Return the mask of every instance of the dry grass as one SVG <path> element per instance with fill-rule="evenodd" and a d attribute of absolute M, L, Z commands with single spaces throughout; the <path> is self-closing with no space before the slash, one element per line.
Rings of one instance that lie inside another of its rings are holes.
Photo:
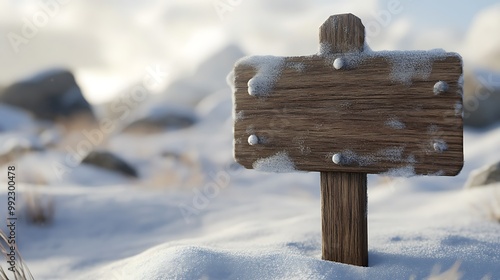
<path fill-rule="evenodd" d="M 34 280 L 34 278 L 26 264 L 22 258 L 20 253 L 16 247 L 15 251 L 16 255 L 16 264 L 13 272 L 8 270 L 7 269 L 7 273 L 3 268 L 0 264 L 0 280 Z M 8 256 L 7 254 L 10 252 L 10 248 L 8 251 L 9 245 L 7 235 L 0 229 L 0 252 L 5 258 L 7 262 Z M 8 274 L 12 274 L 13 278 L 9 278 Z"/>
<path fill-rule="evenodd" d="M 22 176 L 19 178 L 19 182 L 21 182 L 34 185 L 42 186 L 47 185 L 49 184 L 49 180 L 47 179 L 47 175 L 45 175 L 43 170 L 31 169 L 30 168 L 29 172 L 23 172 Z"/>
<path fill-rule="evenodd" d="M 70 117 L 62 117 L 56 120 L 56 124 L 62 127 L 64 131 L 81 131 L 85 129 L 90 129 L 99 127 L 98 126 L 98 124 L 96 120 L 92 115 L 85 113 L 80 113 L 74 115 Z"/>
<path fill-rule="evenodd" d="M 50 224 L 53 220 L 55 209 L 54 203 L 52 199 L 48 198 L 44 198 L 36 193 L 27 193 L 25 199 L 25 209 L 26 217 L 28 222 L 36 225 L 43 226 Z"/>
<path fill-rule="evenodd" d="M 181 188 L 200 185 L 204 183 L 204 175 L 201 169 L 201 167 L 191 155 L 187 154 L 179 154 L 172 152 L 167 152 L 162 154 L 162 158 L 155 165 L 161 167 L 157 170 L 153 170 L 149 178 L 140 181 L 139 186 L 146 188 Z"/>

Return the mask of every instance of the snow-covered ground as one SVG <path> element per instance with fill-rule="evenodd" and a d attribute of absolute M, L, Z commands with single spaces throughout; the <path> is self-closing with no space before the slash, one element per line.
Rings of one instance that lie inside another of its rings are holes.
<path fill-rule="evenodd" d="M 485 132 L 465 131 L 465 168 L 459 177 L 382 178 L 371 176 L 369 182 L 369 249 L 370 267 L 363 268 L 322 261 L 319 186 L 319 174 L 313 173 L 269 174 L 236 168 L 232 163 L 232 124 L 228 106 L 226 116 L 221 120 L 221 114 L 206 115 L 204 121 L 192 128 L 140 139 L 151 154 L 169 151 L 183 153 L 198 165 L 188 167 L 152 156 L 142 163 L 139 159 L 144 150 L 127 149 L 134 136 L 116 136 L 109 145 L 135 163 L 145 175 L 144 182 L 126 181 L 96 169 L 77 167 L 61 182 L 54 181 L 48 186 L 19 183 L 20 201 L 34 195 L 38 195 L 43 203 L 53 202 L 55 214 L 52 224 L 42 227 L 21 222 L 17 231 L 21 252 L 37 279 L 340 279 L 417 279 L 423 279 L 439 268 L 444 272 L 458 262 L 465 279 L 479 279 L 488 275 L 493 279 L 500 277 L 500 224 L 487 219 L 485 213 L 492 204 L 500 208 L 500 185 L 464 191 L 463 186 L 470 171 L 500 157 L 500 126 Z M 20 177 L 58 159 L 57 155 L 29 155 L 16 159 Z M 186 182 L 172 177 L 187 172 L 193 177 L 198 172 L 202 178 L 200 182 Z M 155 177 L 154 172 L 169 173 L 152 187 L 145 182 Z M 75 177 L 85 177 L 96 184 L 76 184 Z M 0 199 L 5 200 L 7 193 L 2 190 Z M 49 177 L 50 170 L 43 175 Z"/>
<path fill-rule="evenodd" d="M 464 191 L 463 186 L 472 170 L 500 160 L 500 125 L 479 131 L 466 129 L 464 143 L 465 167 L 458 177 L 430 177 L 392 178 L 370 175 L 368 192 L 369 248 L 369 268 L 321 261 L 321 217 L 318 173 L 272 174 L 243 169 L 234 164 L 232 149 L 231 93 L 223 78 L 231 70 L 223 65 L 243 54 L 306 55 L 318 51 L 317 28 L 330 14 L 353 12 L 381 31 L 369 35 L 372 49 L 422 49 L 441 48 L 462 53 L 467 66 L 494 67 L 496 62 L 483 56 L 498 48 L 498 21 L 500 10 L 496 0 L 484 0 L 462 5 L 452 1 L 398 1 L 405 9 L 384 19 L 378 17 L 388 10 L 388 1 L 292 1 L 200 1 L 67 1 L 33 37 L 14 55 L 8 40 L 1 41 L 0 55 L 5 65 L 0 82 L 3 86 L 33 71 L 55 66 L 71 67 L 88 99 L 96 104 L 115 98 L 120 90 L 142 80 L 152 65 L 161 65 L 168 75 L 153 91 L 158 94 L 166 83 L 173 85 L 163 98 L 174 113 L 181 111 L 199 121 L 193 127 L 145 136 L 112 132 L 100 146 L 118 154 L 139 171 L 140 179 L 130 179 L 89 166 L 76 165 L 66 149 L 85 139 L 81 132 L 64 133 L 56 127 L 36 122 L 28 116 L 0 106 L 1 141 L 12 145 L 0 147 L 2 155 L 13 151 L 14 141 L 3 141 L 14 137 L 27 139 L 25 146 L 54 146 L 46 150 L 14 152 L 13 162 L 17 167 L 19 216 L 17 239 L 23 256 L 36 279 L 419 279 L 445 272 L 466 279 L 500 279 L 500 223 L 490 220 L 489 213 L 500 215 L 500 184 Z M 24 16 L 30 19 L 41 7 L 28 1 L 0 3 L 0 28 L 3 33 L 20 32 Z M 36 200 L 42 209 L 53 209 L 53 220 L 44 226 L 28 223 L 26 213 Z M 232 3 L 232 9 L 220 18 L 212 2 Z M 5 219 L 7 188 L 0 190 L 0 219 Z M 210 62 L 197 68 L 214 51 L 228 46 Z M 139 104 L 148 113 L 163 105 L 153 98 L 152 107 Z M 6 185 L 6 178 L 0 178 L 1 185 Z M 59 50 L 62 41 L 68 47 Z M 63 173 L 54 166 L 64 166 Z M 51 50 L 42 55 L 39 50 Z"/>

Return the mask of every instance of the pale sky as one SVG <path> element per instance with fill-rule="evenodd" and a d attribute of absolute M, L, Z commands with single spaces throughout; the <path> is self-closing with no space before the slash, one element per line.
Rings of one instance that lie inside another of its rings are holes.
<path fill-rule="evenodd" d="M 136 1 L 101 0 L 65 0 L 66 4 L 51 8 L 52 12 L 27 42 L 18 45 L 19 52 L 15 52 L 8 35 L 14 33 L 21 36 L 27 21 L 33 23 L 34 17 L 47 13 L 40 1 L 3 1 L 0 5 L 0 32 L 4 35 L 0 41 L 0 58 L 2 62 L 0 73 L 0 87 L 38 71 L 52 67 L 69 67 L 75 72 L 86 96 L 93 102 L 102 102 L 110 99 L 120 90 L 141 79 L 147 67 L 153 64 L 160 64 L 170 71 L 170 81 L 191 71 L 204 59 L 229 43 L 238 44 L 247 54 L 300 55 L 316 53 L 318 46 L 317 28 L 329 15 L 348 12 L 358 15 L 366 25 L 377 25 L 381 28 L 370 40 L 371 49 L 426 49 L 439 48 L 463 53 L 465 60 L 475 60 L 473 52 L 481 49 L 481 45 L 495 45 L 492 36 L 479 30 L 474 38 L 476 45 L 466 42 L 470 27 L 478 13 L 499 2 L 492 0 L 463 1 L 441 0 L 382 0 L 376 1 L 354 0 L 326 0 L 304 1 L 280 0 L 180 0 L 164 1 L 158 0 Z M 214 3 L 230 5 L 221 18 L 214 7 Z M 390 13 L 390 5 L 397 5 L 399 13 Z M 500 27 L 495 26 L 492 32 L 500 33 Z"/>

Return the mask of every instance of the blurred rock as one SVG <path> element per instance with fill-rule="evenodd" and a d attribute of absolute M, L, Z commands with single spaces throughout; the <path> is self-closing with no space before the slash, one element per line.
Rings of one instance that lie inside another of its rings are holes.
<path fill-rule="evenodd" d="M 474 170 L 470 173 L 469 177 L 465 185 L 465 188 L 474 188 L 484 186 L 489 184 L 498 183 L 500 182 L 500 162 L 485 166 L 481 168 Z"/>
<path fill-rule="evenodd" d="M 479 128 L 489 126 L 498 122 L 500 122 L 500 74 L 485 70 L 477 70 L 472 73 L 468 72 L 464 73 L 464 123 L 466 126 Z"/>
<path fill-rule="evenodd" d="M 32 116 L 27 112 L 23 109 L 3 104 L 0 104 L 0 133 L 16 130 L 17 131 L 31 131 L 36 127 L 36 123 Z"/>
<path fill-rule="evenodd" d="M 86 115 L 94 117 L 91 107 L 84 97 L 72 73 L 66 70 L 58 69 L 43 72 L 7 87 L 0 94 L 0 102 L 25 109 L 30 112 L 39 119 L 54 120 L 71 117 L 78 115 Z"/>
<path fill-rule="evenodd" d="M 123 174 L 124 175 L 132 177 L 138 177 L 138 174 L 136 170 L 122 159 L 110 152 L 104 151 L 93 151 L 83 159 L 82 164 L 86 164 L 91 165 L 108 170 Z"/>
<path fill-rule="evenodd" d="M 500 32 L 500 3 L 488 7 L 477 13 L 465 37 L 465 43 L 463 54 L 466 60 L 465 67 L 464 102 L 464 125 L 479 128 L 491 125 L 500 121 L 500 36 L 491 36 Z M 468 70 L 469 69 L 474 69 L 474 71 Z"/>
<path fill-rule="evenodd" d="M 177 123 L 179 127 L 184 127 L 192 125 L 196 119 L 190 118 L 183 118 L 175 120 L 169 113 L 164 116 L 165 121 L 152 120 L 151 118 L 144 116 L 137 118 L 138 111 L 150 110 L 154 107 L 160 113 L 163 107 L 171 108 L 179 106 L 182 108 L 194 108 L 205 98 L 214 93 L 229 89 L 226 80 L 227 74 L 233 69 L 235 62 L 244 56 L 243 52 L 237 45 L 228 45 L 217 52 L 200 64 L 194 73 L 190 75 L 184 76 L 174 81 L 166 89 L 156 90 L 148 95 L 147 99 L 130 105 L 123 103 L 120 98 L 127 97 L 133 92 L 134 84 L 125 90 L 114 100 L 104 104 L 96 106 L 99 115 L 114 120 L 128 124 L 127 132 L 132 132 L 131 128 L 146 128 L 145 122 L 139 119 L 147 118 L 146 123 L 152 125 L 154 131 L 158 131 L 157 127 L 165 127 L 164 123 L 170 124 Z M 132 122 L 139 122 L 133 125 Z"/>
<path fill-rule="evenodd" d="M 13 160 L 22 155 L 29 152 L 44 150 L 47 146 L 55 145 L 60 139 L 60 135 L 58 129 L 49 122 L 36 121 L 29 113 L 20 108 L 14 107 L 8 105 L 0 104 L 0 162 L 4 162 L 9 160 Z"/>
<path fill-rule="evenodd" d="M 36 151 L 40 151 L 44 150 L 44 147 L 40 141 L 36 136 L 30 135 L 23 135 L 11 133 L 4 133 L 0 135 L 0 162 L 4 162 L 14 160 L 18 157 L 26 153 Z"/>
<path fill-rule="evenodd" d="M 149 106 L 145 105 L 135 114 L 134 121 L 130 122 L 122 131 L 126 133 L 158 133 L 187 128 L 195 124 L 198 120 L 196 113 L 191 109 L 180 106 L 153 105 Z"/>

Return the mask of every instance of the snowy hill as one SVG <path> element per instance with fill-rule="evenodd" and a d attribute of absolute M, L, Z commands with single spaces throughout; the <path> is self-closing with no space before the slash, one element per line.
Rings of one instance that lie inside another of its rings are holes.
<path fill-rule="evenodd" d="M 391 1 L 318 1 L 298 3 L 287 1 L 226 1 L 235 4 L 225 18 L 219 18 L 212 4 L 206 1 L 156 1 L 102 1 L 102 9 L 96 9 L 94 2 L 70 1 L 14 56 L 6 39 L 0 53 L 4 61 L 1 82 L 5 87 L 22 74 L 57 64 L 71 66 L 86 98 L 108 95 L 106 100 L 118 100 L 120 106 L 134 103 L 123 112 L 128 118 L 120 119 L 121 115 L 101 117 L 98 125 L 66 131 L 55 123 L 39 123 L 26 112 L 0 105 L 0 169 L 4 174 L 0 191 L 0 219 L 7 219 L 7 166 L 16 165 L 17 241 L 21 254 L 36 279 L 58 280 L 75 279 L 397 279 L 500 279 L 500 182 L 467 190 L 463 187 L 472 171 L 500 161 L 500 127 L 498 123 L 479 129 L 466 128 L 464 135 L 464 168 L 458 177 L 430 177 L 392 178 L 370 175 L 368 186 L 369 267 L 357 267 L 321 260 L 321 219 L 319 173 L 275 174 L 246 170 L 233 162 L 233 142 L 232 95 L 225 79 L 234 62 L 245 54 L 308 55 L 317 51 L 317 26 L 331 13 L 352 12 L 379 26 L 381 34 L 373 38 L 374 48 L 441 48 L 462 53 L 468 73 L 490 77 L 497 83 L 497 38 L 498 4 L 493 0 L 482 0 L 460 6 L 454 1 L 405 3 L 401 13 L 393 14 L 385 27 L 378 20 Z M 144 67 L 152 62 L 171 65 L 168 86 L 140 102 L 132 102 L 111 89 L 132 87 L 144 77 Z M 20 1 L 0 4 L 0 29 L 6 33 L 21 30 L 23 17 L 30 19 L 40 6 Z M 138 178 L 130 178 L 92 165 L 80 164 L 83 156 L 95 150 L 104 150 L 118 156 L 137 171 Z M 167 114 L 189 123 L 149 133 L 124 133 L 122 127 L 141 118 L 160 118 Z M 451 5 L 455 5 L 453 12 L 441 13 Z M 494 106 L 492 99 L 480 100 Z M 62 42 L 69 44 L 58 53 Z M 484 16 L 484 20 L 474 20 L 476 15 Z M 479 87 L 471 84 L 470 93 Z M 109 132 L 101 128 L 114 126 Z"/>
<path fill-rule="evenodd" d="M 90 188 L 76 184 L 71 177 L 62 182 L 54 182 L 45 187 L 23 183 L 20 192 L 21 202 L 34 193 L 41 197 L 42 203 L 53 202 L 55 213 L 52 224 L 40 228 L 22 221 L 18 230 L 20 249 L 37 279 L 317 279 L 409 279 L 413 276 L 422 279 L 431 274 L 438 265 L 443 272 L 458 262 L 465 279 L 479 279 L 489 274 L 493 279 L 500 274 L 498 264 L 500 260 L 499 223 L 488 220 L 478 208 L 487 211 L 498 195 L 500 184 L 473 190 L 462 190 L 469 172 L 487 162 L 498 161 L 500 127 L 485 133 L 467 132 L 465 136 L 466 166 L 459 177 L 429 177 L 387 180 L 376 176 L 369 177 L 369 243 L 370 267 L 362 268 L 321 261 L 319 175 L 314 173 L 285 174 L 269 174 L 235 168 L 232 164 L 231 147 L 231 121 L 215 127 L 210 121 L 188 130 L 152 136 L 140 141 L 154 153 L 170 150 L 185 154 L 187 158 L 196 158 L 198 163 L 194 166 L 172 163 L 175 159 L 149 159 L 150 165 L 163 163 L 161 171 L 170 174 L 187 172 L 192 176 L 201 173 L 202 182 L 183 186 L 176 180 L 162 180 L 161 188 L 151 188 L 143 182 L 117 181 Z M 72 171 L 97 182 L 107 177 L 100 171 L 80 168 Z M 110 143 L 114 149 L 123 151 L 130 144 L 122 135 Z M 26 161 L 34 162 L 35 155 L 28 155 L 17 162 L 22 173 L 28 172 Z M 129 151 L 128 158 L 135 158 L 135 165 L 140 164 L 139 154 Z M 46 155 L 45 162 L 50 163 L 52 159 Z M 5 199 L 6 191 L 0 194 Z"/>

